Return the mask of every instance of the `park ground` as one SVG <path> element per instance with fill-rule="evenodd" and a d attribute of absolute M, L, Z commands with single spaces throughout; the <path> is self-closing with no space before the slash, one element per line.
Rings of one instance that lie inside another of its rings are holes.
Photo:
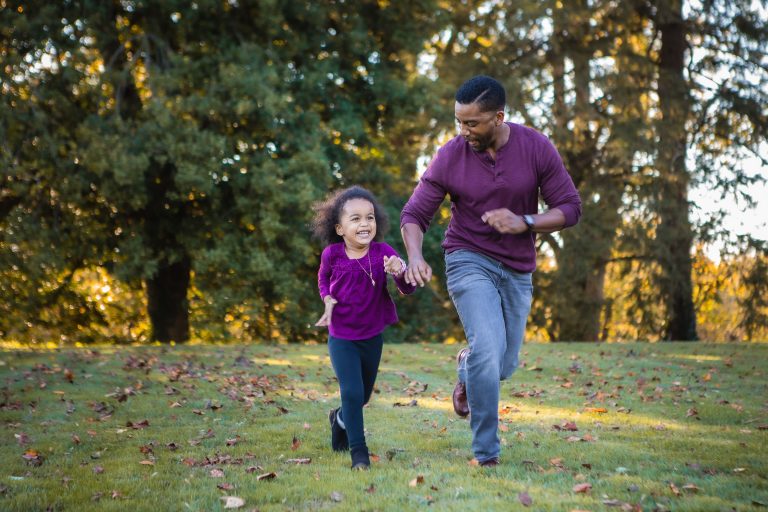
<path fill-rule="evenodd" d="M 100 346 L 50 349 L 0 348 L 0 457 L 0 509 L 12 511 L 51 510 L 259 510 L 437 510 L 638 511 L 760 511 L 768 505 L 768 344 L 637 343 L 595 344 L 526 344 L 519 369 L 502 387 L 499 430 L 503 447 L 500 466 L 492 469 L 477 467 L 472 458 L 469 422 L 454 415 L 450 399 L 455 379 L 455 354 L 460 344 L 386 344 L 374 396 L 365 410 L 367 439 L 374 458 L 370 472 L 351 472 L 348 455 L 331 452 L 327 412 L 339 404 L 338 388 L 324 344 L 254 345 Z"/>

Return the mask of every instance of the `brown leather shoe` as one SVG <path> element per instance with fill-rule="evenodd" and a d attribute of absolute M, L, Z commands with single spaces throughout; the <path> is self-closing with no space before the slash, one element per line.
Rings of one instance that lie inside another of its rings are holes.
<path fill-rule="evenodd" d="M 466 417 L 470 412 L 468 404 L 465 384 L 460 381 L 458 381 L 455 386 L 453 391 L 452 398 L 454 410 L 459 417 Z M 462 361 L 469 355 L 469 348 L 464 346 L 458 353 L 456 357 L 457 367 L 461 365 Z"/>
<path fill-rule="evenodd" d="M 461 417 L 466 417 L 470 413 L 469 408 L 467 400 L 466 389 L 465 383 L 457 382 L 453 391 L 452 400 L 453 398 L 453 405 L 455 413 Z"/>
<path fill-rule="evenodd" d="M 500 462 L 498 458 L 492 458 L 479 463 L 479 466 L 484 467 L 493 467 L 497 466 L 501 463 Z"/>

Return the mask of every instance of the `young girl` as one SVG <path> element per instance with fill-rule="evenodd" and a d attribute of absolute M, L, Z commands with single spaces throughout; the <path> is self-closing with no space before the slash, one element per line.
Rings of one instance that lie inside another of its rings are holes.
<path fill-rule="evenodd" d="M 340 386 L 341 407 L 331 410 L 329 417 L 331 428 L 331 446 L 334 451 L 351 450 L 352 469 L 368 469 L 370 465 L 369 454 L 364 434 L 363 406 L 369 401 L 375 381 L 382 352 L 384 328 L 398 320 L 394 303 L 388 293 L 386 274 L 391 274 L 400 292 L 406 294 L 412 293 L 416 285 L 408 285 L 404 279 L 405 263 L 390 245 L 377 241 L 386 229 L 386 219 L 383 210 L 369 191 L 357 185 L 334 193 L 317 207 L 313 225 L 314 234 L 324 244 L 318 276 L 319 291 L 326 308 L 316 325 L 329 327 L 328 343 L 330 358 Z"/>

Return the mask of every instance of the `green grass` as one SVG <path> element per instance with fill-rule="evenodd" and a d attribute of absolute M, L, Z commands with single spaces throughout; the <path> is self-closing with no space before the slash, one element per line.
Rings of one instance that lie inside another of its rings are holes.
<path fill-rule="evenodd" d="M 223 496 L 238 496 L 246 502 L 242 510 L 414 510 L 431 506 L 436 510 L 521 510 L 520 492 L 531 497 L 530 510 L 647 510 L 700 511 L 765 510 L 768 501 L 768 345 L 668 344 L 527 344 L 522 351 L 523 366 L 502 388 L 502 464 L 493 470 L 471 466 L 469 422 L 453 415 L 450 398 L 455 376 L 455 345 L 386 345 L 375 395 L 365 412 L 368 446 L 379 458 L 368 472 L 351 472 L 348 455 L 330 452 L 327 412 L 338 403 L 338 390 L 324 345 L 236 346 L 110 347 L 32 352 L 7 350 L 0 352 L 0 429 L 0 510 L 223 510 Z M 40 454 L 42 463 L 23 458 L 32 449 Z M 584 494 L 572 490 L 582 482 L 593 486 Z M 577 431 L 559 430 L 568 422 L 576 423 Z M 289 463 L 289 459 L 311 458 L 310 464 Z M 259 476 L 275 472 L 275 478 L 259 480 Z M 223 470 L 223 478 L 211 475 L 214 469 Z M 423 483 L 409 485 L 421 475 Z"/>

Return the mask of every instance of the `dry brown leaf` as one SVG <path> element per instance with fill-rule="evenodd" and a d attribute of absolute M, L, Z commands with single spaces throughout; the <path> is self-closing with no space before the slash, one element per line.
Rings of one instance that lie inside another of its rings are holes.
<path fill-rule="evenodd" d="M 291 450 L 294 451 L 298 449 L 301 445 L 301 441 L 294 435 L 292 439 Z"/>
<path fill-rule="evenodd" d="M 409 484 L 410 487 L 416 487 L 424 483 L 424 479 L 423 475 L 418 475 L 418 476 L 410 481 Z"/>
<path fill-rule="evenodd" d="M 225 476 L 224 471 L 218 468 L 215 468 L 210 471 L 210 476 L 216 478 L 222 478 Z"/>
<path fill-rule="evenodd" d="M 528 493 L 526 492 L 522 492 L 518 494 L 518 499 L 521 504 L 526 507 L 528 507 L 532 505 L 532 500 Z"/>
<path fill-rule="evenodd" d="M 277 474 L 274 472 L 270 472 L 257 476 L 257 481 L 268 480 L 270 480 L 276 478 Z"/>
<path fill-rule="evenodd" d="M 592 485 L 589 483 L 582 483 L 574 486 L 572 490 L 576 493 L 585 493 L 589 492 L 592 488 Z"/>

